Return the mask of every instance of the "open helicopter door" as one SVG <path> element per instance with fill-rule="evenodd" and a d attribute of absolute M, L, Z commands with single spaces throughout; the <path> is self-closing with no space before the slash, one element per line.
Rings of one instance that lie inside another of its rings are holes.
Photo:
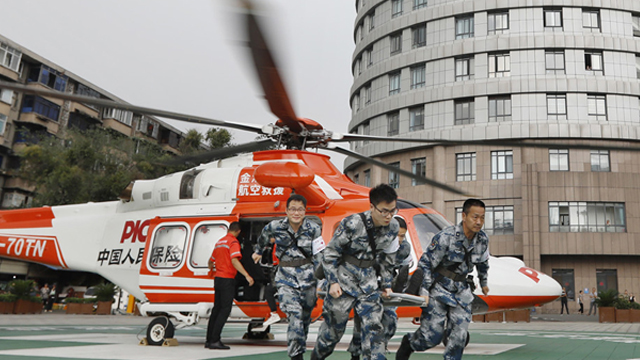
<path fill-rule="evenodd" d="M 214 288 L 213 275 L 208 268 L 208 261 L 215 245 L 219 239 L 226 235 L 229 224 L 239 218 L 232 216 L 215 217 L 156 218 L 151 221 L 143 260 L 140 267 L 139 282 L 140 288 L 149 301 L 139 308 L 146 315 L 166 314 L 173 315 L 181 312 L 194 313 L 201 317 L 208 317 L 214 298 Z"/>

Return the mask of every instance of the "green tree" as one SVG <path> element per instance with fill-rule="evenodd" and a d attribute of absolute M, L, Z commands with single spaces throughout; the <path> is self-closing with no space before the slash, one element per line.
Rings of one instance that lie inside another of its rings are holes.
<path fill-rule="evenodd" d="M 204 137 L 202 134 L 195 129 L 189 129 L 185 137 L 180 143 L 180 150 L 183 154 L 187 155 L 196 153 L 202 148 L 202 144 Z"/>
<path fill-rule="evenodd" d="M 42 136 L 36 143 L 26 147 L 20 154 L 21 165 L 16 175 L 28 181 L 35 189 L 34 205 L 54 205 L 115 200 L 132 180 L 153 178 L 182 169 L 162 167 L 154 165 L 170 157 L 159 146 L 139 139 L 132 139 L 104 129 L 95 129 L 81 132 L 68 129 L 64 139 Z"/>
<path fill-rule="evenodd" d="M 226 129 L 216 128 L 210 128 L 206 133 L 205 137 L 211 149 L 215 149 L 224 147 L 229 146 L 232 139 L 232 135 Z"/>

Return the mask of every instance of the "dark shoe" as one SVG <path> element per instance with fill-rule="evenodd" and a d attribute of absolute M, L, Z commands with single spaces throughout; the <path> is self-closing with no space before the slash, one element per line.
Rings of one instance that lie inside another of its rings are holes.
<path fill-rule="evenodd" d="M 221 341 L 217 341 L 218 342 L 209 343 L 207 347 L 207 344 L 204 345 L 209 349 L 225 350 L 229 350 L 231 348 L 228 346 L 224 345 Z"/>
<path fill-rule="evenodd" d="M 315 351 L 312 351 L 310 356 L 310 360 L 319 360 L 319 359 Z"/>
<path fill-rule="evenodd" d="M 303 353 L 301 353 L 296 355 L 292 357 L 291 356 L 291 360 L 303 360 Z"/>
<path fill-rule="evenodd" d="M 400 346 L 396 354 L 396 360 L 408 360 L 413 351 L 411 348 L 409 340 L 409 334 L 405 334 L 403 338 Z"/>
<path fill-rule="evenodd" d="M 351 360 L 360 360 L 360 356 L 358 355 L 352 355 L 351 358 Z"/>

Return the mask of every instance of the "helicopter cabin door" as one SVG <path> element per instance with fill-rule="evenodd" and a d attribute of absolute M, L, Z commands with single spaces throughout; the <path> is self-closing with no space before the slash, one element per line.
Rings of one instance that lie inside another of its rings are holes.
<path fill-rule="evenodd" d="M 157 218 L 151 221 L 145 246 L 144 258 L 140 268 L 139 283 L 141 289 L 151 303 L 187 303 L 212 302 L 214 291 L 213 273 L 208 269 L 208 262 L 217 241 L 227 234 L 228 227 L 231 222 L 239 220 L 235 217 L 226 216 L 222 217 Z"/>

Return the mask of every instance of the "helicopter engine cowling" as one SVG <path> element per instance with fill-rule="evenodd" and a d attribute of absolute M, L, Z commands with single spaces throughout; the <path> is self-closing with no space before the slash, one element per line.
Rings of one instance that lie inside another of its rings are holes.
<path fill-rule="evenodd" d="M 312 169 L 303 163 L 293 162 L 268 162 L 259 166 L 255 169 L 254 176 L 255 179 L 261 186 L 274 188 L 279 187 L 285 187 L 294 189 L 296 193 L 304 196 L 307 200 L 308 205 L 313 206 L 323 205 L 329 200 L 322 190 L 312 185 L 316 175 Z"/>

